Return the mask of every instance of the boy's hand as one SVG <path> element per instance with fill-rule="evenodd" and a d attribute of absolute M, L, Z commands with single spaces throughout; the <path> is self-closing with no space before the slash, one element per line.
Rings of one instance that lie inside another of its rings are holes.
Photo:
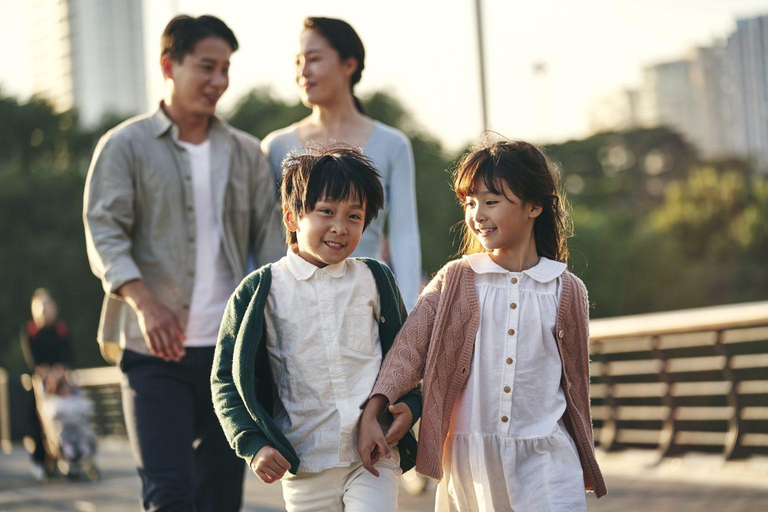
<path fill-rule="evenodd" d="M 283 477 L 286 471 L 290 470 L 290 464 L 276 448 L 267 445 L 260 449 L 250 462 L 250 466 L 255 475 L 263 482 L 269 484 Z"/>
<path fill-rule="evenodd" d="M 374 466 L 380 458 L 382 454 L 388 458 L 392 456 L 387 442 L 380 426 L 374 414 L 366 414 L 368 407 L 361 417 L 358 438 L 357 448 L 363 467 L 377 478 L 379 473 Z"/>
<path fill-rule="evenodd" d="M 393 405 L 389 405 L 388 409 L 393 414 L 394 420 L 387 432 L 385 439 L 388 444 L 396 444 L 409 430 L 413 421 L 413 415 L 411 409 L 404 403 L 400 402 Z"/>

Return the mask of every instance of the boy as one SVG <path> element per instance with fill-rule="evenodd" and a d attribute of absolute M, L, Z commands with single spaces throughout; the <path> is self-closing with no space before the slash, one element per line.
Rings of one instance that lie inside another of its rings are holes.
<path fill-rule="evenodd" d="M 230 445 L 262 481 L 269 483 L 282 478 L 287 511 L 332 510 L 361 511 L 396 510 L 398 476 L 415 464 L 415 439 L 408 431 L 421 414 L 421 391 L 415 388 L 390 409 L 395 417 L 388 433 L 389 443 L 402 439 L 390 458 L 376 456 L 375 472 L 366 472 L 355 449 L 360 409 L 373 387 L 384 355 L 391 346 L 406 314 L 391 270 L 375 260 L 349 259 L 366 227 L 382 208 L 384 199 L 379 175 L 365 156 L 353 149 L 335 148 L 321 153 L 293 157 L 286 160 L 282 189 L 283 216 L 289 248 L 285 257 L 248 275 L 231 297 L 221 326 L 211 378 L 214 406 Z"/>

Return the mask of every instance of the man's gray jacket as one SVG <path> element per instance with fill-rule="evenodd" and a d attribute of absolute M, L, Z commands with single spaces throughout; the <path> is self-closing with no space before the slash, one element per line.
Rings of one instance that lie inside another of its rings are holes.
<path fill-rule="evenodd" d="M 176 314 L 182 329 L 186 328 L 194 283 L 195 257 L 195 213 L 190 162 L 186 151 L 178 143 L 178 129 L 159 107 L 154 113 L 133 118 L 106 133 L 97 145 L 85 185 L 83 213 L 88 256 L 92 270 L 102 282 L 105 294 L 98 333 L 98 339 L 105 359 L 114 363 L 122 348 L 149 354 L 134 311 L 115 291 L 129 281 L 141 279 L 161 301 Z M 209 136 L 211 143 L 211 192 L 225 255 L 237 283 L 243 279 L 250 256 L 255 267 L 278 260 L 285 250 L 272 174 L 256 138 L 232 127 L 214 116 L 211 122 Z"/>

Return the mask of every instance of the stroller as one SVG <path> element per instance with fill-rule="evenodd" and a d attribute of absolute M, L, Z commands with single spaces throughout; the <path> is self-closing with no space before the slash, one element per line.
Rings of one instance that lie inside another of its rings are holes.
<path fill-rule="evenodd" d="M 35 370 L 31 380 L 36 402 L 37 413 L 42 427 L 43 439 L 46 455 L 46 469 L 49 476 L 61 475 L 73 479 L 87 478 L 92 481 L 98 480 L 100 475 L 94 461 L 96 446 L 95 434 L 90 422 L 90 417 L 93 411 L 93 404 L 82 392 L 75 382 L 72 372 L 59 365 L 51 367 L 41 366 Z"/>

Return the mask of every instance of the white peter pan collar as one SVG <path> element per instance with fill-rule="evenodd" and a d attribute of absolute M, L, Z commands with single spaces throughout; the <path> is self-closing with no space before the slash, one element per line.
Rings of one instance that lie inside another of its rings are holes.
<path fill-rule="evenodd" d="M 339 278 L 345 275 L 347 260 L 321 268 L 307 261 L 297 254 L 293 249 L 289 247 L 287 253 L 287 266 L 290 271 L 297 280 L 309 280 L 316 272 L 326 273 L 334 278 Z"/>
<path fill-rule="evenodd" d="M 496 264 L 490 257 L 489 253 L 477 253 L 463 256 L 476 274 L 492 273 L 517 274 L 525 274 L 540 283 L 547 283 L 559 277 L 567 268 L 567 264 L 542 257 L 540 257 L 539 262 L 534 266 L 521 272 L 511 272 Z"/>

